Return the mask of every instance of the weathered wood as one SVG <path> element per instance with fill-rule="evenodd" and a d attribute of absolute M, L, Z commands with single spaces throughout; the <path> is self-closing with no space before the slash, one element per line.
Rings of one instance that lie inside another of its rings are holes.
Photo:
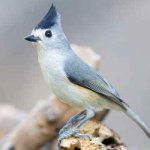
<path fill-rule="evenodd" d="M 62 140 L 61 145 L 61 150 L 127 150 L 126 146 L 124 145 L 120 139 L 120 138 L 117 133 L 105 126 L 94 120 L 91 120 L 87 122 L 79 129 L 79 133 L 84 133 L 90 135 L 91 139 L 91 140 L 83 138 L 70 137 L 66 139 Z"/>

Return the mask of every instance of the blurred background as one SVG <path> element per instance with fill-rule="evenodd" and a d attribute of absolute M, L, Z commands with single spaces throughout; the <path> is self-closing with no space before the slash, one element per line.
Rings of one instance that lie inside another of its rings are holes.
<path fill-rule="evenodd" d="M 56 0 L 54 2 L 62 16 L 62 24 L 65 32 L 70 42 L 80 45 L 92 47 L 98 53 L 102 56 L 101 73 L 115 86 L 126 101 L 143 119 L 150 127 L 150 58 L 150 0 L 126 0 L 124 1 L 116 0 L 111 1 L 107 0 Z M 38 62 L 36 52 L 30 43 L 23 40 L 24 36 L 28 35 L 35 26 L 45 14 L 48 10 L 52 2 L 49 0 L 1 0 L 0 5 L 0 71 L 0 103 L 10 103 L 22 109 L 27 110 L 31 109 L 37 100 L 45 98 L 49 95 L 50 92 L 42 76 Z M 123 114 L 113 112 L 105 119 L 105 124 L 114 129 L 122 136 L 123 140 L 131 150 L 148 150 L 150 147 L 150 142 L 143 132 L 129 119 Z"/>

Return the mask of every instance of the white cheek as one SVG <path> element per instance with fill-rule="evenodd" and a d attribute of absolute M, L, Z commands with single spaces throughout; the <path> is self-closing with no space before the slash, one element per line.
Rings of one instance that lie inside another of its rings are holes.
<path fill-rule="evenodd" d="M 39 40 L 39 44 L 46 50 L 50 47 L 53 42 L 52 42 L 51 38 L 49 38 L 45 37 L 45 34 L 40 36 L 41 40 L 40 42 Z"/>
<path fill-rule="evenodd" d="M 57 35 L 53 35 L 49 38 L 45 37 L 43 37 L 43 42 L 47 48 L 52 48 L 56 47 L 57 43 Z"/>

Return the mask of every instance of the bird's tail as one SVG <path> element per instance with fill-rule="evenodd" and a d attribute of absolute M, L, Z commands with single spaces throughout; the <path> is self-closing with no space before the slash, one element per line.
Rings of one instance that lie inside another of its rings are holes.
<path fill-rule="evenodd" d="M 131 110 L 132 109 L 128 106 L 126 106 L 126 113 L 133 121 L 139 125 L 139 126 L 145 133 L 148 137 L 149 139 L 150 137 L 150 130 L 147 126 L 135 112 Z"/>

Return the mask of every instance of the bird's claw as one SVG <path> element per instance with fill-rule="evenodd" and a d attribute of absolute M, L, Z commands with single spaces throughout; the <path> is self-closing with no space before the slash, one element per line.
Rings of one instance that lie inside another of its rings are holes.
<path fill-rule="evenodd" d="M 76 128 L 74 128 L 68 131 L 62 132 L 63 133 L 59 135 L 58 142 L 58 146 L 60 146 L 62 140 L 68 137 L 73 135 L 74 137 L 81 138 L 89 138 L 87 139 L 91 140 L 91 137 L 90 136 L 86 134 L 82 134 L 77 132 L 78 129 Z"/>
<path fill-rule="evenodd" d="M 71 129 L 73 130 L 65 131 L 66 132 L 61 131 L 62 133 L 63 134 L 59 134 L 58 142 L 58 146 L 60 146 L 61 141 L 66 138 L 70 136 L 75 134 L 77 131 L 77 129 Z"/>
<path fill-rule="evenodd" d="M 80 138 L 86 138 L 90 140 L 91 140 L 91 137 L 87 134 L 85 134 L 79 133 L 78 132 L 74 134 L 75 137 Z"/>

